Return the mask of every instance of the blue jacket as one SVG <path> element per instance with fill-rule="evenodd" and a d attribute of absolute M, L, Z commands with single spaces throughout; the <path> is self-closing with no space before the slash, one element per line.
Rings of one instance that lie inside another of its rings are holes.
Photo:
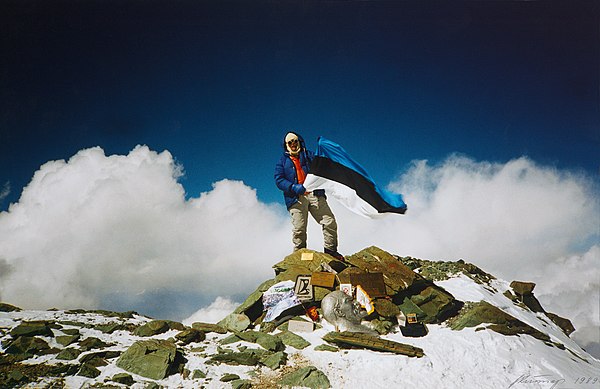
<path fill-rule="evenodd" d="M 285 140 L 284 138 L 283 145 L 283 154 L 277 164 L 276 164 L 274 177 L 276 185 L 283 193 L 286 206 L 288 209 L 298 201 L 298 197 L 291 189 L 292 185 L 298 183 L 297 176 L 294 164 L 286 147 Z M 306 149 L 304 140 L 300 135 L 296 134 L 298 137 L 300 143 L 301 149 L 299 156 L 301 166 L 305 173 L 309 173 L 310 164 L 314 156 L 313 152 Z M 325 190 L 315 190 L 314 193 L 316 196 L 325 197 Z"/>

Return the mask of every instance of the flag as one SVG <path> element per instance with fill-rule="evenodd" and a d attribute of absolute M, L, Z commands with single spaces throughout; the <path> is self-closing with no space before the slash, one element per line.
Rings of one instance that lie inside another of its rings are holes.
<path fill-rule="evenodd" d="M 363 167 L 351 158 L 345 150 L 339 145 L 322 137 L 319 137 L 315 156 L 310 166 L 310 171 L 306 178 L 304 185 L 307 191 L 313 191 L 317 189 L 325 189 L 327 193 L 335 198 L 350 210 L 362 216 L 369 218 L 374 218 L 386 213 L 404 214 L 408 208 L 401 194 L 392 193 L 377 186 Z"/>
<path fill-rule="evenodd" d="M 266 291 L 263 294 L 262 299 L 264 310 L 267 311 L 266 315 L 263 320 L 265 322 L 273 321 L 283 312 L 288 309 L 301 304 L 299 299 L 294 290 L 295 284 L 293 281 L 289 280 L 280 282 L 272 286 Z"/>

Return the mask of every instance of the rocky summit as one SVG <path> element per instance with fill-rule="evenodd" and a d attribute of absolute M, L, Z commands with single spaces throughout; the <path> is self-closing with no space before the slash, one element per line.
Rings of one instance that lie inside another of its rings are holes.
<path fill-rule="evenodd" d="M 546 311 L 532 293 L 536 285 L 526 281 L 502 281 L 466 261 L 438 262 L 394 255 L 376 247 L 369 247 L 340 261 L 323 253 L 303 249 L 273 263 L 274 277 L 264 281 L 230 314 L 218 323 L 196 322 L 189 326 L 172 320 L 148 318 L 135 312 L 113 312 L 101 310 L 24 310 L 8 303 L 0 303 L 0 388 L 92 388 L 272 388 L 295 387 L 322 388 L 391 387 L 429 387 L 542 388 L 593 387 L 600 364 L 568 337 L 575 330 L 569 319 Z M 301 304 L 292 304 L 270 318 L 272 288 L 282 284 L 295 286 L 293 296 L 302 298 Z M 359 323 L 343 328 L 330 317 L 347 319 L 343 311 L 348 308 Z M 334 301 L 328 306 L 323 299 Z"/>

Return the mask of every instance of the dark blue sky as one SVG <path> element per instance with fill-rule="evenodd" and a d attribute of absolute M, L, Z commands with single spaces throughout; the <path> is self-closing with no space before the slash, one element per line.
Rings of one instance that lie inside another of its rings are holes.
<path fill-rule="evenodd" d="M 10 187 L 10 194 L 0 202 L 0 211 L 16 200 L 37 169 L 48 160 L 67 159 L 81 149 L 100 145 L 107 154 L 125 154 L 141 143 L 157 151 L 168 149 L 185 168 L 184 188 L 193 198 L 222 178 L 238 179 L 255 188 L 262 201 L 280 201 L 280 193 L 272 182 L 273 167 L 279 155 L 281 140 L 287 129 L 297 129 L 313 148 L 320 134 L 340 143 L 383 185 L 407 167 L 412 159 L 439 161 L 458 151 L 479 160 L 502 162 L 525 155 L 542 164 L 598 174 L 600 143 L 600 30 L 600 3 L 596 1 L 471 1 L 467 2 L 377 1 L 97 1 L 1 1 L 0 10 L 0 190 Z"/>

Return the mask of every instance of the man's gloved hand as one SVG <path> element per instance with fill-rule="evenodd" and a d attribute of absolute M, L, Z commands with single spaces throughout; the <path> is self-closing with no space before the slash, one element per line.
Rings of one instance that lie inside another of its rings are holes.
<path fill-rule="evenodd" d="M 301 184 L 292 184 L 292 186 L 291 188 L 294 193 L 298 195 L 302 195 L 302 194 L 306 193 L 306 191 L 305 187 Z"/>

